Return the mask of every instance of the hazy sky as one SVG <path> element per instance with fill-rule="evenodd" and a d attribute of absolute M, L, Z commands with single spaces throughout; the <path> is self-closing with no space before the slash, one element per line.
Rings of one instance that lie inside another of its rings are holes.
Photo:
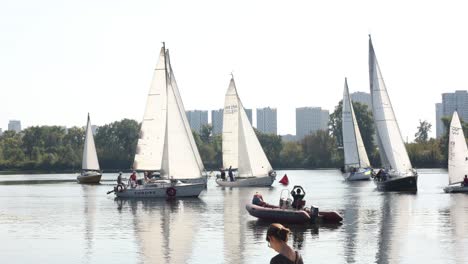
<path fill-rule="evenodd" d="M 419 119 L 431 121 L 435 135 L 435 103 L 441 101 L 441 93 L 468 89 L 468 12 L 466 1 L 293 1 L 256 0 L 214 1 L 96 0 L 1 0 L 0 6 L 0 128 L 6 130 L 9 119 L 20 119 L 24 127 L 35 125 L 85 126 L 86 114 L 90 111 L 93 124 L 100 125 L 125 118 L 142 119 L 153 70 L 163 40 L 171 53 L 171 61 L 186 110 L 197 109 L 209 110 L 222 108 L 230 77 L 230 71 L 234 72 L 238 91 L 245 106 L 251 108 L 270 106 L 278 108 L 278 128 L 280 134 L 295 133 L 295 107 L 320 106 L 331 111 L 342 97 L 344 77 L 348 77 L 349 90 L 369 92 L 368 61 L 368 33 L 372 34 L 375 51 L 404 137 L 413 138 Z"/>

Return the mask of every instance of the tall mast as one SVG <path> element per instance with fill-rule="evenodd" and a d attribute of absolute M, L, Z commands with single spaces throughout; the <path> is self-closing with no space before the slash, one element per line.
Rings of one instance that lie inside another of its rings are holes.
<path fill-rule="evenodd" d="M 350 106 L 351 118 L 353 126 L 353 130 L 354 140 L 356 147 L 356 151 L 357 151 L 359 167 L 361 167 L 361 161 L 360 157 L 358 144 L 357 139 L 355 123 L 354 115 L 354 111 L 351 99 L 347 82 L 347 78 L 345 76 L 345 83 L 348 102 L 349 106 Z M 357 120 L 356 123 L 357 125 Z"/>
<path fill-rule="evenodd" d="M 167 175 L 169 179 L 170 177 L 170 170 L 169 157 L 169 153 L 167 144 L 168 140 L 168 126 L 169 118 L 168 113 L 169 115 L 168 103 L 168 99 L 166 99 L 166 118 L 165 137 L 165 144 L 164 148 L 163 155 L 166 155 L 167 166 Z M 164 56 L 164 60 L 165 68 L 164 66 L 165 73 L 166 93 L 166 95 L 169 95 L 168 86 L 168 78 L 170 77 L 168 73 L 168 69 L 167 52 L 165 46 L 165 42 L 161 42 L 163 43 Z"/>

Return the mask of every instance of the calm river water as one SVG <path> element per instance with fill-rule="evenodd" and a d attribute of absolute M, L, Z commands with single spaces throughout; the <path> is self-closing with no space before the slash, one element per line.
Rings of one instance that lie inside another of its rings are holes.
<path fill-rule="evenodd" d="M 246 212 L 245 205 L 259 189 L 267 202 L 277 203 L 283 187 L 275 182 L 272 188 L 250 188 L 234 189 L 217 187 L 212 177 L 207 188 L 198 198 L 172 201 L 116 201 L 113 195 L 105 195 L 111 189 L 117 175 L 105 174 L 101 185 L 93 186 L 75 184 L 76 174 L 51 174 L 46 175 L 0 175 L 0 256 L 9 263 L 235 263 L 268 263 L 276 253 L 266 245 L 265 235 L 268 225 L 257 221 Z M 294 248 L 300 251 L 306 263 L 468 263 L 468 194 L 445 194 L 442 189 L 448 182 L 446 170 L 419 170 L 418 194 L 383 193 L 376 191 L 373 182 L 346 183 L 338 170 L 299 170 L 295 171 L 279 171 L 278 175 L 288 174 L 291 185 L 300 184 L 306 191 L 307 205 L 314 204 L 322 210 L 336 210 L 344 216 L 343 225 L 334 227 L 314 226 L 289 226 L 294 231 L 289 240 Z"/>

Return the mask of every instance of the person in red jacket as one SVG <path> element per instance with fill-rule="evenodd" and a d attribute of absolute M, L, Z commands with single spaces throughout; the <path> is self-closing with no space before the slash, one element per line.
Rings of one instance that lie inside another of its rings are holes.
<path fill-rule="evenodd" d="M 130 179 L 130 186 L 132 187 L 136 187 L 137 183 L 137 180 L 136 171 L 132 171 L 134 172 L 131 174 L 129 181 Z"/>

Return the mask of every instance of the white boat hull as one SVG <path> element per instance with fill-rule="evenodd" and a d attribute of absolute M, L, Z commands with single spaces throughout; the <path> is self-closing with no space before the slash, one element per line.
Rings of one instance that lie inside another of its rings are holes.
<path fill-rule="evenodd" d="M 349 181 L 357 181 L 370 180 L 371 173 L 371 169 L 360 169 L 356 172 L 348 172 L 344 175 L 346 180 Z"/>
<path fill-rule="evenodd" d="M 207 182 L 207 178 L 205 175 L 204 177 L 191 179 L 179 179 L 181 182 L 186 183 L 196 183 L 205 184 L 206 186 Z"/>
<path fill-rule="evenodd" d="M 77 176 L 77 179 L 78 183 L 85 184 L 98 184 L 100 181 L 102 174 L 99 172 L 87 172 L 83 174 Z"/>
<path fill-rule="evenodd" d="M 448 186 L 443 189 L 445 193 L 468 193 L 468 186 L 460 186 L 451 185 L 453 186 Z"/>
<path fill-rule="evenodd" d="M 120 191 L 116 186 L 115 191 L 115 195 L 120 198 L 166 198 L 189 197 L 198 197 L 205 187 L 205 185 L 200 183 L 189 184 L 183 183 L 178 183 L 174 184 L 170 183 L 150 183 L 152 184 L 139 185 L 133 188 L 128 186 Z"/>
<path fill-rule="evenodd" d="M 238 178 L 237 177 L 235 181 L 229 181 L 229 177 L 227 177 L 227 180 L 217 179 L 216 182 L 219 186 L 228 187 L 268 187 L 272 185 L 276 177 L 274 176 L 265 176 L 263 177 L 256 177 L 242 178 Z"/>

